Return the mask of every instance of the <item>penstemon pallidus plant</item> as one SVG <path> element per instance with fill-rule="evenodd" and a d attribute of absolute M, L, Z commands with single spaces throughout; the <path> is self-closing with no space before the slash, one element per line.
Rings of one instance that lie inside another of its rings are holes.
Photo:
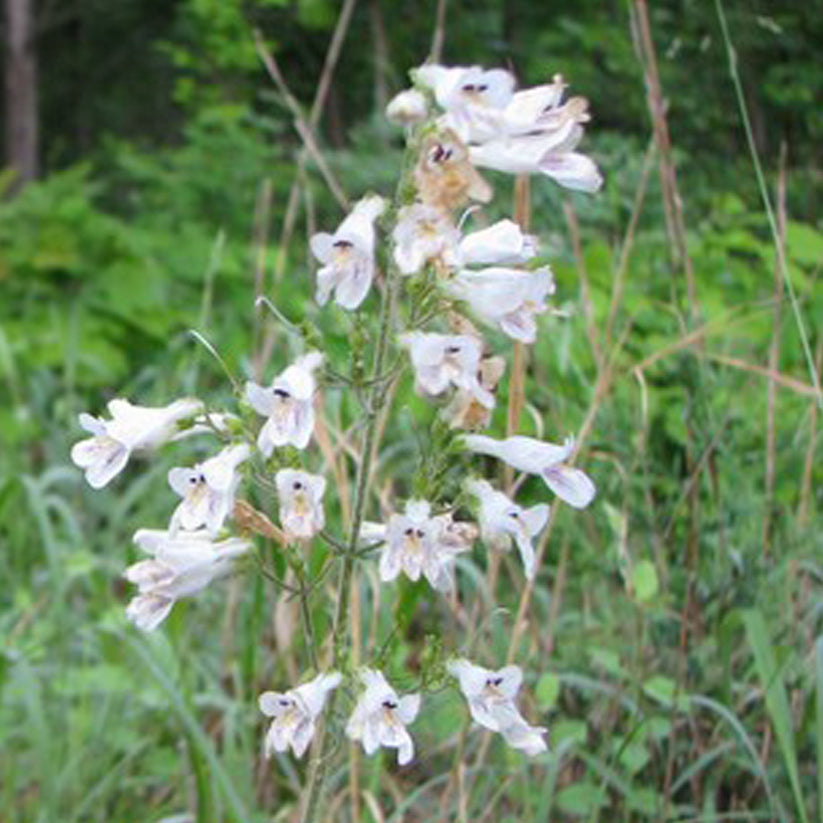
<path fill-rule="evenodd" d="M 518 435 L 500 440 L 478 433 L 489 425 L 506 359 L 490 351 L 472 319 L 501 332 L 521 345 L 537 341 L 537 320 L 556 288 L 548 265 L 534 265 L 538 241 L 510 219 L 467 233 L 463 227 L 493 195 L 478 166 L 518 175 L 542 173 L 566 188 L 595 192 L 602 180 L 591 159 L 575 151 L 589 116 L 585 99 L 565 99 L 562 79 L 517 93 L 509 71 L 426 65 L 412 72 L 414 86 L 393 99 L 386 114 L 405 129 L 407 146 L 402 174 L 392 202 L 371 194 L 360 200 L 335 231 L 311 237 L 311 251 L 320 263 L 315 296 L 321 306 L 332 300 L 354 319 L 350 365 L 330 362 L 315 344 L 263 387 L 250 380 L 238 395 L 239 416 L 208 411 L 198 399 L 180 399 L 163 408 L 139 407 L 119 398 L 109 402 L 109 421 L 81 414 L 80 423 L 92 436 L 74 445 L 72 457 L 95 489 L 105 487 L 125 466 L 132 452 L 145 452 L 182 437 L 209 433 L 224 443 L 220 451 L 193 467 L 171 469 L 167 481 L 180 500 L 165 530 L 139 529 L 133 540 L 149 557 L 127 568 L 124 577 L 138 588 L 125 613 L 141 631 L 157 630 L 178 599 L 194 595 L 216 579 L 246 569 L 256 570 L 299 598 L 306 641 L 306 676 L 290 689 L 260 694 L 259 709 L 272 720 L 263 745 L 265 756 L 290 749 L 298 759 L 313 747 L 300 807 L 303 821 L 316 821 L 332 747 L 342 730 L 371 756 L 381 747 L 395 748 L 401 767 L 414 759 L 414 742 L 407 728 L 421 710 L 422 693 L 399 695 L 375 663 L 357 668 L 352 663 L 351 595 L 353 579 L 376 559 L 380 580 L 387 585 L 402 575 L 427 581 L 434 597 L 456 597 L 455 560 L 478 540 L 491 552 L 517 546 L 528 581 L 536 575 L 534 541 L 548 523 L 549 505 L 522 507 L 487 481 L 464 471 L 471 453 L 495 457 L 517 471 L 539 475 L 554 494 L 575 508 L 587 507 L 596 493 L 589 476 L 569 464 L 575 445 L 570 437 L 561 446 Z M 371 522 L 371 493 L 381 434 L 392 412 L 393 389 L 411 366 L 417 392 L 441 406 L 433 431 L 436 465 L 421 466 L 408 499 L 392 501 L 390 514 Z M 468 660 L 455 647 L 440 655 L 422 685 L 452 683 L 464 694 L 472 720 L 530 756 L 546 751 L 545 729 L 528 724 L 514 703 L 523 675 L 516 664 L 491 670 Z M 326 524 L 327 479 L 313 447 L 319 383 L 331 391 L 338 385 L 355 393 L 363 417 L 349 522 Z M 316 637 L 311 599 L 318 594 L 307 560 L 319 541 L 339 569 L 330 637 Z M 266 487 L 277 495 L 277 517 L 237 498 L 241 486 Z M 373 291 L 380 291 L 376 333 L 370 346 L 366 333 Z M 275 553 L 290 567 L 286 581 L 272 571 Z M 472 507 L 478 523 L 455 517 Z M 349 719 L 339 723 L 341 701 Z"/>

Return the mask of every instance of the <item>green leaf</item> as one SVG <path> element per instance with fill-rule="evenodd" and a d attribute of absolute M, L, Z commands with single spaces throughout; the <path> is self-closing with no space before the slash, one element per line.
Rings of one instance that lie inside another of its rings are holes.
<path fill-rule="evenodd" d="M 587 728 L 585 722 L 576 720 L 563 720 L 554 725 L 552 731 L 552 741 L 555 746 L 559 746 L 564 741 L 568 741 L 578 743 L 585 743 L 587 736 Z"/>
<path fill-rule="evenodd" d="M 605 800 L 604 793 L 601 787 L 592 783 L 586 783 L 580 782 L 562 789 L 557 795 L 557 804 L 564 813 L 577 816 L 589 816 L 596 808 L 603 807 Z"/>
<path fill-rule="evenodd" d="M 659 588 L 657 573 L 655 567 L 652 562 L 645 560 L 635 565 L 632 575 L 632 586 L 636 599 L 641 603 L 648 603 L 655 598 L 658 592 Z"/>
<path fill-rule="evenodd" d="M 558 699 L 560 691 L 560 682 L 558 676 L 554 673 L 550 672 L 546 672 L 539 679 L 536 686 L 535 693 L 540 709 L 547 710 L 554 707 Z"/>
<path fill-rule="evenodd" d="M 789 258 L 802 266 L 813 267 L 820 265 L 823 260 L 823 233 L 806 224 L 793 221 L 789 221 L 786 231 L 786 245 Z"/>

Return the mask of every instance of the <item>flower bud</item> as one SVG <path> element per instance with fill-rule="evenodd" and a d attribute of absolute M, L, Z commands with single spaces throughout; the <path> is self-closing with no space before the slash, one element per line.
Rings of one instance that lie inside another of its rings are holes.
<path fill-rule="evenodd" d="M 425 98 L 422 93 L 414 89 L 407 89 L 397 94 L 387 105 L 386 114 L 389 120 L 398 125 L 407 126 L 422 122 L 426 117 L 428 112 Z"/>

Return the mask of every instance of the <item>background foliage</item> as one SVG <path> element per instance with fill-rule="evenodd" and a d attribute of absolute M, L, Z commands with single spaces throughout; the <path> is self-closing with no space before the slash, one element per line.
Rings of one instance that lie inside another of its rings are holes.
<path fill-rule="evenodd" d="M 823 665 L 818 421 L 795 325 L 785 305 L 775 326 L 774 247 L 744 138 L 714 4 L 689 0 L 654 2 L 651 14 L 696 283 L 698 314 L 690 316 L 682 272 L 672 264 L 655 159 L 631 242 L 625 243 L 652 129 L 628 5 L 581 0 L 568 10 L 522 0 L 455 1 L 447 7 L 446 61 L 511 65 L 526 85 L 562 73 L 595 113 L 586 143 L 607 176 L 598 197 L 564 196 L 545 179 L 532 182 L 532 220 L 558 277 L 558 302 L 572 317 L 548 319 L 528 368 L 529 431 L 554 439 L 580 428 L 593 400 L 598 404 L 585 461 L 601 492 L 597 503 L 581 517 L 558 516 L 519 654 L 535 698 L 527 713 L 549 724 L 555 754 L 535 764 L 493 743 L 485 770 L 465 774 L 468 797 L 446 787 L 454 751 L 434 741 L 461 739 L 461 715 L 451 694 L 440 693 L 413 732 L 423 756 L 409 772 L 377 759 L 360 761 L 361 818 L 429 820 L 442 816 L 505 820 L 823 819 L 817 761 L 823 742 Z M 304 205 L 288 249 L 278 241 L 300 147 L 285 101 L 273 91 L 256 55 L 250 27 L 259 26 L 301 105 L 309 108 L 340 7 L 331 0 L 178 0 L 166 3 L 79 1 L 40 7 L 41 112 L 46 175 L 0 206 L 0 819 L 14 821 L 157 820 L 187 811 L 202 820 L 283 818 L 293 809 L 302 765 L 282 757 L 263 765 L 256 694 L 295 679 L 302 651 L 289 605 L 250 576 L 176 608 L 167 629 L 146 640 L 124 622 L 122 568 L 133 558 L 132 531 L 168 518 L 165 469 L 197 455 L 194 445 L 131 471 L 104 495 L 92 495 L 67 459 L 79 412 L 122 394 L 149 405 L 191 391 L 224 402 L 231 393 L 219 368 L 185 333 L 195 327 L 214 341 L 234 372 L 252 373 L 254 272 L 264 262 L 270 295 L 287 317 L 322 325 L 338 363 L 345 363 L 351 327 L 340 313 L 318 318 L 305 239 L 312 226 L 336 226 L 340 213 L 311 162 L 300 182 Z M 787 145 L 785 254 L 818 361 L 823 347 L 819 282 L 823 257 L 821 138 L 823 3 L 728 2 L 727 13 L 759 154 L 774 192 L 781 143 Z M 325 155 L 349 196 L 389 186 L 399 164 L 401 137 L 382 122 L 380 107 L 428 52 L 435 13 L 433 1 L 358 2 L 318 132 Z M 364 648 L 382 648 L 389 669 L 419 668 L 436 655 L 434 602 L 412 586 L 393 604 L 366 586 L 360 595 Z M 483 613 L 471 642 L 487 663 L 503 662 L 523 580 L 506 558 L 497 592 L 505 608 Z M 432 447 L 423 423 L 387 431 L 380 475 L 402 498 L 419 456 Z M 589 335 L 604 345 L 614 282 L 625 249 L 629 254 L 613 329 L 625 338 L 606 383 Z M 479 548 L 459 572 L 467 599 L 487 595 L 484 553 Z M 779 349 L 773 440 L 768 439 L 769 353 Z M 273 204 L 262 251 L 255 219 L 265 184 Z M 576 260 L 563 204 L 576 210 L 584 256 Z M 267 368 L 269 378 L 289 360 L 289 339 L 280 335 Z M 348 813 L 343 769 L 333 776 L 331 799 Z M 433 415 L 404 383 L 400 400 L 418 415 Z M 353 409 L 329 396 L 335 424 L 350 423 Z M 464 742 L 470 766 L 480 741 L 474 732 Z M 542 499 L 543 489 L 528 481 L 523 499 Z M 588 275 L 591 324 L 578 276 Z M 280 254 L 287 260 L 279 282 L 273 274 Z"/>

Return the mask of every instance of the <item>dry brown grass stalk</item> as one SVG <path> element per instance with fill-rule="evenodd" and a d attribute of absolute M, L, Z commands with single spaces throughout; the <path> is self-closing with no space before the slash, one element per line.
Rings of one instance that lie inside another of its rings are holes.
<path fill-rule="evenodd" d="M 682 203 L 677 184 L 676 169 L 672 154 L 672 147 L 666 115 L 666 106 L 662 92 L 655 49 L 652 37 L 646 0 L 633 0 L 633 19 L 638 55 L 644 71 L 649 111 L 651 116 L 658 153 L 666 223 L 675 267 L 683 269 L 686 279 L 689 315 L 692 322 L 696 320 L 699 312 L 693 268 L 688 250 Z"/>

